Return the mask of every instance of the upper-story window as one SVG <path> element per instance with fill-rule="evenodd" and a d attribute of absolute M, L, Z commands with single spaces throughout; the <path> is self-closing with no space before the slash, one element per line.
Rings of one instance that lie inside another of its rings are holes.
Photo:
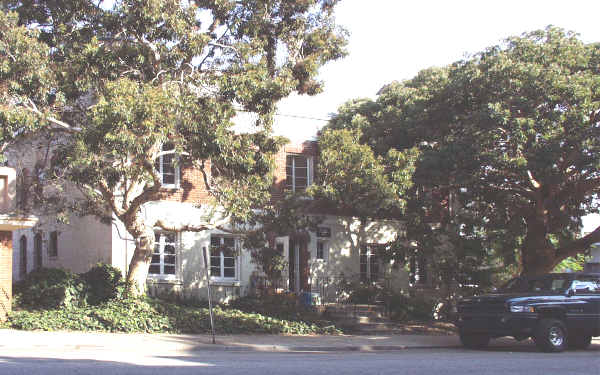
<path fill-rule="evenodd" d="M 179 166 L 177 162 L 177 157 L 175 153 L 164 153 L 165 152 L 173 151 L 174 147 L 172 143 L 167 143 L 163 145 L 162 150 L 163 153 L 158 157 L 155 162 L 155 167 L 158 171 L 161 177 L 162 187 L 171 188 L 179 188 L 180 172 Z"/>
<path fill-rule="evenodd" d="M 312 183 L 311 178 L 311 167 L 312 159 L 306 156 L 297 154 L 291 154 L 286 156 L 286 188 L 294 192 L 300 192 L 305 191 L 308 186 Z"/>

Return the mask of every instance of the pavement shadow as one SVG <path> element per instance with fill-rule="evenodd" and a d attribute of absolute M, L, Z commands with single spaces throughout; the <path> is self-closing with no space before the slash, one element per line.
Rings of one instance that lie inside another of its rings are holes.
<path fill-rule="evenodd" d="M 207 360 L 198 359 L 194 361 L 177 357 L 147 357 L 143 359 L 149 363 L 130 363 L 125 360 L 104 360 L 84 358 L 69 358 L 29 357 L 20 357 L 0 356 L 0 374 L 5 375 L 39 375 L 104 374 L 118 374 L 145 375 L 156 374 L 166 371 L 171 375 L 188 374 L 198 374 L 201 368 L 202 374 L 222 374 L 223 369 Z"/>

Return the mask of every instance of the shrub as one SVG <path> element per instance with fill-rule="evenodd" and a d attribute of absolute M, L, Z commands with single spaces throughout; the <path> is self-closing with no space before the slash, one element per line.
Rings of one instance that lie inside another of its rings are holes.
<path fill-rule="evenodd" d="M 107 264 L 98 263 L 87 272 L 82 274 L 81 277 L 85 282 L 86 288 L 86 300 L 88 304 L 93 305 L 108 301 L 109 299 L 122 298 L 125 288 L 121 272 L 119 269 Z"/>
<path fill-rule="evenodd" d="M 84 294 L 86 288 L 84 284 L 77 275 L 61 269 L 44 268 L 30 272 L 22 281 L 15 284 L 14 291 L 16 305 L 27 308 L 38 309 L 50 309 L 62 307 L 78 306 L 82 304 Z"/>
<path fill-rule="evenodd" d="M 15 306 L 33 309 L 48 309 L 84 306 L 88 304 L 94 305 L 123 296 L 124 288 L 120 270 L 109 265 L 103 264 L 97 264 L 85 273 L 78 275 L 62 269 L 44 268 L 30 272 L 24 280 L 15 285 Z"/>
<path fill-rule="evenodd" d="M 421 296 L 410 296 L 400 293 L 392 293 L 385 296 L 385 303 L 391 319 L 399 321 L 430 321 L 434 319 L 434 311 L 438 301 L 434 299 L 428 299 Z"/>
<path fill-rule="evenodd" d="M 8 328 L 30 330 L 69 330 L 90 331 L 166 333 L 210 333 L 209 309 L 183 306 L 151 298 L 140 298 L 138 299 L 128 299 L 110 300 L 97 306 L 73 307 L 62 309 L 35 311 L 17 311 L 10 313 L 8 321 L 1 327 Z M 218 333 L 264 333 L 309 334 L 340 333 L 334 325 L 320 325 L 301 321 L 292 321 L 254 313 L 245 312 L 235 309 L 216 307 L 214 311 L 215 315 L 215 328 Z"/>

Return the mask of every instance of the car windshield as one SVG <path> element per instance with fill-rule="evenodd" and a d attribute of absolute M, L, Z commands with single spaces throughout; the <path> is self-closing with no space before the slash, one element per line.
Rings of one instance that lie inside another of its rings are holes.
<path fill-rule="evenodd" d="M 506 293 L 543 292 L 564 292 L 570 287 L 570 280 L 567 276 L 561 275 L 547 275 L 539 278 L 516 278 L 511 280 L 499 290 Z"/>

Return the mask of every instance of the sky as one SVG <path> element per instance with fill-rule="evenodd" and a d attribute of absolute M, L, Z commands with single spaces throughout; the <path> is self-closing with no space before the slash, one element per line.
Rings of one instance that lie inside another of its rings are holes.
<path fill-rule="evenodd" d="M 321 69 L 320 78 L 325 83 L 324 92 L 314 97 L 294 96 L 280 102 L 275 129 L 276 133 L 287 137 L 296 142 L 314 138 L 317 131 L 340 105 L 351 99 L 364 97 L 375 98 L 377 91 L 384 85 L 393 81 L 412 78 L 419 71 L 428 67 L 446 65 L 497 44 L 507 37 L 543 28 L 551 24 L 579 33 L 584 42 L 600 42 L 600 25 L 597 18 L 600 13 L 600 0 L 573 0 L 569 1 L 541 0 L 505 0 L 501 1 L 473 0 L 438 1 L 432 0 L 405 1 L 401 0 L 342 0 L 336 10 L 336 22 L 350 31 L 349 46 L 349 55 L 344 59 L 330 63 Z"/>
<path fill-rule="evenodd" d="M 600 41 L 600 25 L 597 18 L 600 13 L 600 1 L 596 0 L 517 0 L 492 1 L 488 0 L 342 0 L 336 10 L 336 22 L 350 32 L 348 49 L 350 54 L 344 59 L 330 63 L 321 69 L 319 77 L 325 84 L 323 93 L 312 97 L 294 95 L 282 101 L 279 106 L 274 129 L 276 134 L 287 136 L 293 143 L 315 138 L 317 132 L 340 105 L 351 99 L 368 97 L 374 99 L 378 90 L 387 83 L 412 78 L 418 71 L 433 66 L 444 66 L 500 43 L 505 38 L 554 25 L 580 34 L 580 39 L 587 43 Z M 589 231 L 600 225 L 600 216 L 584 217 L 584 232 Z"/>

